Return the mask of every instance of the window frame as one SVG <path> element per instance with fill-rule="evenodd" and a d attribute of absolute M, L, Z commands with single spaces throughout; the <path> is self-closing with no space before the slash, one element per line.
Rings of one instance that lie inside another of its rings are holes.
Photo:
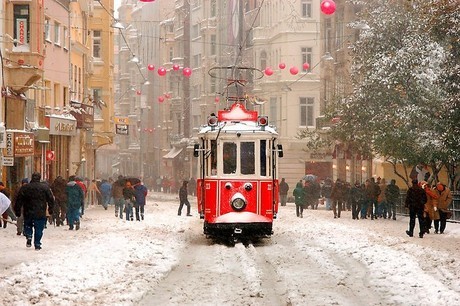
<path fill-rule="evenodd" d="M 299 126 L 302 127 L 314 127 L 315 125 L 315 112 L 314 114 L 315 108 L 315 98 L 313 97 L 299 97 Z"/>

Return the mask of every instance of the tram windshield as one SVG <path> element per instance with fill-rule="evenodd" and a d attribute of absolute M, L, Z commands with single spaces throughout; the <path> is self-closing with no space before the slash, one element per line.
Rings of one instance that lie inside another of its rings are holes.
<path fill-rule="evenodd" d="M 271 140 L 261 139 L 260 140 L 250 141 L 213 140 L 209 140 L 205 145 L 208 153 L 205 155 L 206 161 L 206 173 L 211 176 L 222 175 L 246 175 L 271 176 L 271 156 L 270 152 Z"/>

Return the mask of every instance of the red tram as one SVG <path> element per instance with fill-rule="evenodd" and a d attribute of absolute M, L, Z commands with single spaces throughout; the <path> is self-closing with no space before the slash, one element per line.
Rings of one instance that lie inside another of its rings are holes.
<path fill-rule="evenodd" d="M 273 232 L 272 228 L 273 222 L 277 215 L 279 198 L 278 194 L 278 173 L 277 159 L 283 155 L 282 146 L 277 143 L 278 134 L 274 127 L 268 125 L 268 116 L 258 116 L 257 111 L 248 110 L 238 101 L 227 110 L 219 110 L 217 117 L 213 114 L 209 116 L 207 124 L 198 132 L 199 144 L 195 144 L 194 151 L 194 156 L 199 158 L 199 177 L 197 181 L 197 190 L 198 210 L 201 219 L 204 219 L 204 234 L 210 237 L 247 237 L 254 238 L 270 236 Z"/>

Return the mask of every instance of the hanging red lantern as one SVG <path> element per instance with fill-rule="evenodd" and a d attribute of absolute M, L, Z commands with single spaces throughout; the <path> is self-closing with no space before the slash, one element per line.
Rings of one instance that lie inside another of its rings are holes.
<path fill-rule="evenodd" d="M 143 93 L 139 90 L 137 90 L 136 93 L 137 95 L 141 95 Z"/>
<path fill-rule="evenodd" d="M 217 95 L 217 97 L 215 97 L 215 101 L 217 104 L 220 100 L 220 99 Z"/>
<path fill-rule="evenodd" d="M 336 9 L 336 5 L 334 1 L 332 0 L 323 0 L 320 5 L 322 13 L 323 13 L 326 15 L 330 15 L 334 13 Z"/>
<path fill-rule="evenodd" d="M 187 67 L 183 69 L 183 75 L 186 77 L 190 77 L 191 73 L 192 75 L 192 70 L 189 68 Z"/>
<path fill-rule="evenodd" d="M 308 70 L 310 66 L 308 62 L 305 62 L 302 67 L 303 67 L 304 70 Z"/>
<path fill-rule="evenodd" d="M 285 69 L 286 66 L 285 63 L 280 63 L 279 66 L 280 69 Z"/>
<path fill-rule="evenodd" d="M 149 71 L 153 71 L 155 68 L 156 67 L 152 64 L 149 64 L 147 67 L 147 68 Z"/>
<path fill-rule="evenodd" d="M 294 66 L 290 68 L 290 73 L 293 75 L 297 75 L 299 71 L 297 67 Z"/>
<path fill-rule="evenodd" d="M 172 96 L 168 93 L 165 93 L 164 96 L 166 99 L 170 99 L 171 97 Z"/>
<path fill-rule="evenodd" d="M 149 128 L 148 131 L 149 133 L 153 133 L 153 129 L 151 128 Z"/>
<path fill-rule="evenodd" d="M 158 72 L 157 70 L 158 75 L 163 76 L 165 76 L 167 72 L 167 70 L 163 67 L 158 68 Z"/>
<path fill-rule="evenodd" d="M 177 64 L 174 64 L 172 67 L 174 71 L 178 71 L 180 68 L 181 67 Z"/>
<path fill-rule="evenodd" d="M 273 70 L 269 67 L 266 67 L 264 71 L 265 75 L 270 76 L 273 74 Z"/>
<path fill-rule="evenodd" d="M 164 96 L 159 96 L 158 98 L 158 102 L 161 103 L 163 103 L 165 99 Z"/>

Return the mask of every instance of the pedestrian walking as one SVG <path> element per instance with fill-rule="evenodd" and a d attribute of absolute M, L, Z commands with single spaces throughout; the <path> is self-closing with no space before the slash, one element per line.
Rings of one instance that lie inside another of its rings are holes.
<path fill-rule="evenodd" d="M 67 183 L 65 179 L 58 175 L 51 185 L 51 189 L 55 198 L 55 205 L 52 217 L 53 223 L 57 226 L 64 225 L 64 221 L 67 217 L 67 198 L 66 189 Z"/>
<path fill-rule="evenodd" d="M 293 194 L 296 207 L 296 216 L 302 218 L 303 218 L 303 211 L 305 203 L 305 195 L 304 188 L 301 180 L 296 185 L 295 189 L 293 190 Z"/>
<path fill-rule="evenodd" d="M 289 185 L 286 183 L 285 178 L 282 178 L 282 179 L 279 185 L 280 203 L 281 206 L 286 206 L 287 201 L 287 197 L 289 189 Z"/>
<path fill-rule="evenodd" d="M 326 210 L 331 210 L 332 208 L 331 202 L 331 197 L 333 184 L 331 179 L 330 178 L 326 178 L 322 187 L 321 188 L 321 195 L 324 199 L 325 197 L 325 206 Z"/>
<path fill-rule="evenodd" d="M 19 185 L 15 192 L 12 199 L 11 207 L 13 210 L 13 212 L 16 205 L 16 202 L 19 191 L 22 186 L 29 183 L 29 182 L 28 178 L 23 178 L 25 179 L 22 179 L 20 186 Z M 16 225 L 17 227 L 17 235 L 19 236 L 23 234 L 24 226 L 24 217 L 22 212 L 21 215 L 22 216 L 17 217 Z"/>
<path fill-rule="evenodd" d="M 66 185 L 67 207 L 67 216 L 68 220 L 69 230 L 73 230 L 75 225 L 75 229 L 78 230 L 80 229 L 80 215 L 84 215 L 84 202 L 85 196 L 83 190 L 77 182 L 75 176 L 70 176 L 69 181 Z"/>
<path fill-rule="evenodd" d="M 136 200 L 135 199 L 134 189 L 133 188 L 130 181 L 126 180 L 125 186 L 123 189 L 123 196 L 124 204 L 125 208 L 124 208 L 127 222 L 128 221 L 133 221 L 133 207 Z"/>
<path fill-rule="evenodd" d="M 443 234 L 445 230 L 446 226 L 447 215 L 449 212 L 449 207 L 453 201 L 451 190 L 445 185 L 439 182 L 436 186 L 436 190 L 439 195 L 438 201 L 438 205 L 437 209 L 439 213 L 439 219 L 434 221 L 435 233 L 438 234 L 438 233 Z"/>
<path fill-rule="evenodd" d="M 146 197 L 148 193 L 148 188 L 141 183 L 143 182 L 139 182 L 134 185 L 135 205 L 135 211 L 136 219 L 137 221 L 144 220 L 144 207 L 146 203 Z"/>
<path fill-rule="evenodd" d="M 391 219 L 396 220 L 396 207 L 398 202 L 400 198 L 400 189 L 396 184 L 396 180 L 392 179 L 389 184 L 385 189 L 385 198 L 387 202 L 388 212 L 388 219 L 393 218 Z"/>
<path fill-rule="evenodd" d="M 112 189 L 112 185 L 105 179 L 103 179 L 99 189 L 101 193 L 102 197 L 102 204 L 105 210 L 107 210 L 110 202 Z"/>
<path fill-rule="evenodd" d="M 40 182 L 41 174 L 37 172 L 32 174 L 30 183 L 26 184 L 21 187 L 16 200 L 15 211 L 16 216 L 24 215 L 24 233 L 26 237 L 26 247 L 32 247 L 32 238 L 36 250 L 40 250 L 42 245 L 41 240 L 43 236 L 43 231 L 47 222 L 46 214 L 47 210 L 52 215 L 54 204 L 54 197 L 50 188 L 47 184 Z"/>
<path fill-rule="evenodd" d="M 406 231 L 406 233 L 409 237 L 413 237 L 414 230 L 415 226 L 415 221 L 417 217 L 419 224 L 419 237 L 423 238 L 425 230 L 423 219 L 424 206 L 427 200 L 426 192 L 418 185 L 418 180 L 414 179 L 412 182 L 412 186 L 408 189 L 406 197 L 405 205 L 409 210 L 409 230 Z"/>
<path fill-rule="evenodd" d="M 112 195 L 114 203 L 115 209 L 115 217 L 120 217 L 118 218 L 123 219 L 124 201 L 123 195 L 123 191 L 125 184 L 126 180 L 120 175 L 116 181 L 112 184 Z"/>
<path fill-rule="evenodd" d="M 338 177 L 332 189 L 331 196 L 332 204 L 332 208 L 334 216 L 334 218 L 340 218 L 342 209 L 342 206 L 344 194 L 344 186 L 342 182 Z"/>
<path fill-rule="evenodd" d="M 361 210 L 361 205 L 364 198 L 364 190 L 363 190 L 359 181 L 356 181 L 353 187 L 351 187 L 350 191 L 349 202 L 350 200 L 352 215 L 352 219 L 357 220 L 359 220 L 359 214 Z"/>
<path fill-rule="evenodd" d="M 178 216 L 180 216 L 182 211 L 183 206 L 186 205 L 187 207 L 187 216 L 191 216 L 191 206 L 188 200 L 188 183 L 187 181 L 183 181 L 183 183 L 180 189 L 179 190 L 179 194 L 180 204 L 178 210 Z"/>

